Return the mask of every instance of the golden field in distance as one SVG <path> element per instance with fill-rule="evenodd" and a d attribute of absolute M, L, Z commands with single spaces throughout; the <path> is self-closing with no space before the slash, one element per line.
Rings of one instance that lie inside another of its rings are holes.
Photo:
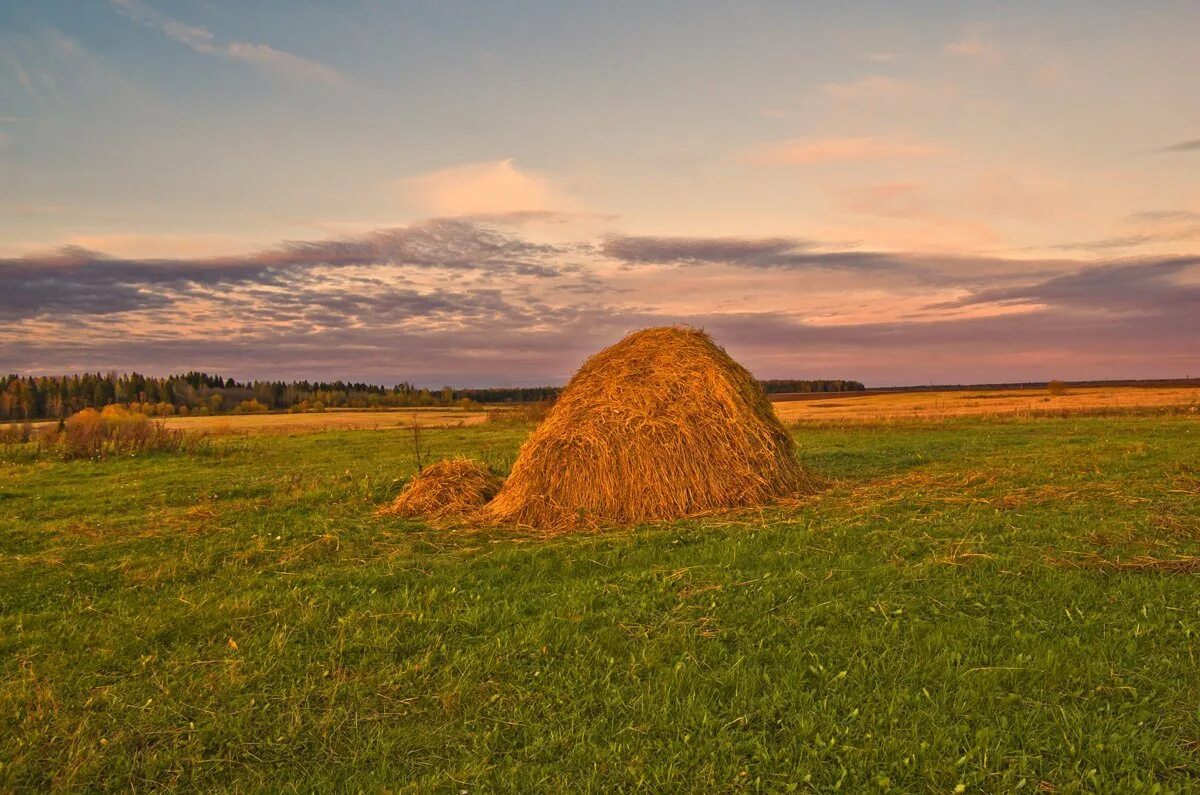
<path fill-rule="evenodd" d="M 474 425 L 486 422 L 488 415 L 484 411 L 434 407 L 386 410 L 340 409 L 309 413 L 267 413 L 156 417 L 151 418 L 170 429 L 211 435 L 250 434 L 288 434 L 340 430 L 410 429 L 414 424 L 422 428 L 438 428 Z M 40 421 L 32 424 L 36 431 L 51 429 L 56 425 L 56 421 Z"/>
<path fill-rule="evenodd" d="M 162 418 L 168 428 L 213 434 L 274 433 L 297 433 L 328 430 L 358 430 L 411 428 L 415 422 L 419 427 L 450 427 L 479 424 L 487 420 L 486 412 L 436 408 L 419 408 L 400 410 L 332 410 L 314 413 L 232 414 L 202 417 L 198 416 L 172 417 Z"/>
<path fill-rule="evenodd" d="M 853 394 L 844 393 L 823 398 L 775 402 L 776 413 L 786 423 L 827 422 L 880 422 L 977 416 L 1020 417 L 1164 409 L 1200 410 L 1200 389 L 1192 387 L 1121 387 L 1068 387 L 1065 394 L 1052 395 L 1047 388 L 997 390 L 925 391 Z"/>

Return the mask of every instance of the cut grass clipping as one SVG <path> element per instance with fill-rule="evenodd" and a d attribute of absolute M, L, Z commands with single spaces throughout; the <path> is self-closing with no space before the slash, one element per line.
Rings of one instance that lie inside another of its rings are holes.
<path fill-rule="evenodd" d="M 484 521 L 554 531 L 577 527 L 674 519 L 720 510 L 759 506 L 809 489 L 810 481 L 797 462 L 793 440 L 780 423 L 758 382 L 703 331 L 682 326 L 640 330 L 588 359 L 570 381 L 547 416 L 521 448 L 510 475 L 497 496 L 480 513 Z"/>
<path fill-rule="evenodd" d="M 436 462 L 422 470 L 391 505 L 380 510 L 378 514 L 442 521 L 451 520 L 477 511 L 498 492 L 502 482 L 481 463 L 464 457 L 460 457 Z"/>

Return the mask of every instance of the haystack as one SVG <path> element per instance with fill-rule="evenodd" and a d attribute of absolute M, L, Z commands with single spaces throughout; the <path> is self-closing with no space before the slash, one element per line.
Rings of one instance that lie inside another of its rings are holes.
<path fill-rule="evenodd" d="M 379 514 L 418 518 L 437 521 L 459 517 L 477 510 L 495 496 L 501 485 L 501 480 L 479 462 L 464 457 L 439 461 L 423 469 L 391 505 L 380 510 Z"/>
<path fill-rule="evenodd" d="M 518 524 L 551 531 L 575 526 L 665 520 L 712 511 L 762 505 L 805 489 L 809 482 L 796 459 L 793 440 L 780 423 L 758 382 L 703 331 L 680 326 L 640 330 L 588 359 L 570 381 L 547 416 L 522 447 L 503 489 L 480 513 L 485 521 Z"/>

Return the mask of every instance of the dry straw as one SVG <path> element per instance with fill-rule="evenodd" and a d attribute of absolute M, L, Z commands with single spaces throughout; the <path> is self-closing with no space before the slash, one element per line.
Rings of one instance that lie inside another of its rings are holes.
<path fill-rule="evenodd" d="M 715 511 L 761 505 L 808 490 L 811 483 L 798 464 L 792 438 L 778 420 L 758 381 L 702 331 L 681 326 L 638 330 L 587 360 L 567 385 L 543 422 L 523 445 L 511 473 L 498 495 L 479 513 L 482 521 L 554 531 L 575 527 L 672 519 Z"/>
<path fill-rule="evenodd" d="M 495 495 L 502 482 L 482 464 L 468 458 L 456 458 L 435 462 L 420 472 L 391 505 L 382 509 L 379 514 L 429 519 L 436 521 L 456 518 L 476 511 Z"/>

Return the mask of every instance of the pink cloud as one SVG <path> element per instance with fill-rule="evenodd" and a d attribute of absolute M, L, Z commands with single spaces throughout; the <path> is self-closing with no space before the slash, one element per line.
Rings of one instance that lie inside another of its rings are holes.
<path fill-rule="evenodd" d="M 545 175 L 518 169 L 512 158 L 450 167 L 403 180 L 400 186 L 408 198 L 433 215 L 446 216 L 532 212 L 569 211 L 577 209 L 577 202 L 559 192 Z"/>

